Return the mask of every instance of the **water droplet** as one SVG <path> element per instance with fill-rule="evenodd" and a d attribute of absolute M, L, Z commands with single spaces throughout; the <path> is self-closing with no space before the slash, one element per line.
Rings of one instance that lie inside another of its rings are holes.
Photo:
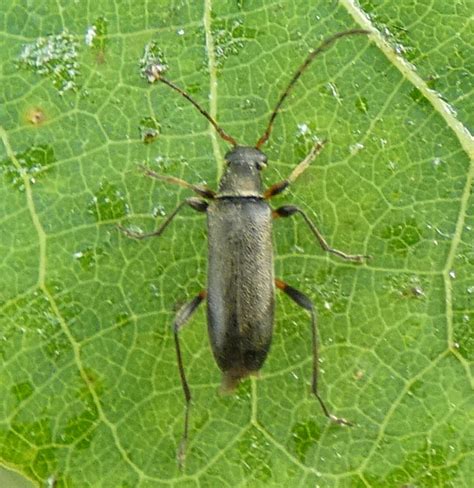
<path fill-rule="evenodd" d="M 393 161 L 389 161 L 387 164 L 388 169 L 394 172 L 397 168 L 396 163 Z"/>
<path fill-rule="evenodd" d="M 49 488 L 55 488 L 57 483 L 57 477 L 53 474 L 48 477 L 46 481 L 46 487 Z"/>
<path fill-rule="evenodd" d="M 88 247 L 84 249 L 73 253 L 73 258 L 78 261 L 80 265 L 83 270 L 87 270 L 95 267 L 97 263 L 99 257 L 105 254 L 104 250 L 99 247 Z"/>
<path fill-rule="evenodd" d="M 406 53 L 406 48 L 400 43 L 395 43 L 393 47 L 394 47 L 396 53 L 400 55 L 402 55 Z"/>
<path fill-rule="evenodd" d="M 166 166 L 167 165 L 165 156 L 159 155 L 154 158 L 154 163 L 160 168 L 162 168 Z"/>
<path fill-rule="evenodd" d="M 256 110 L 255 105 L 253 101 L 247 98 L 245 98 L 240 102 L 239 107 L 241 111 L 245 111 L 256 112 Z"/>
<path fill-rule="evenodd" d="M 308 124 L 303 122 L 297 124 L 296 136 L 296 140 L 297 144 L 296 146 L 297 154 L 302 157 L 306 156 L 309 150 L 314 144 L 320 140 Z"/>
<path fill-rule="evenodd" d="M 329 93 L 336 99 L 338 103 L 342 103 L 342 100 L 339 94 L 337 87 L 334 83 L 327 83 L 325 86 Z"/>
<path fill-rule="evenodd" d="M 92 46 L 94 40 L 97 35 L 97 29 L 95 25 L 93 25 L 88 27 L 85 36 L 85 44 L 88 46 Z"/>
<path fill-rule="evenodd" d="M 351 155 L 356 155 L 360 150 L 364 149 L 364 145 L 361 143 L 355 143 L 349 147 L 349 152 L 350 150 Z"/>
<path fill-rule="evenodd" d="M 451 235 L 443 231 L 437 227 L 434 228 L 436 229 L 434 229 L 436 233 L 444 238 L 449 239 L 451 239 Z"/>
<path fill-rule="evenodd" d="M 243 23 L 243 19 L 227 20 L 220 20 L 216 19 L 213 25 L 212 34 L 214 38 L 215 51 L 217 67 L 221 69 L 225 61 L 229 56 L 238 54 L 244 46 L 243 38 L 244 34 L 242 27 Z"/>
<path fill-rule="evenodd" d="M 152 283 L 150 285 L 150 289 L 152 296 L 156 298 L 160 297 L 160 290 L 159 286 L 156 285 Z"/>
<path fill-rule="evenodd" d="M 159 205 L 155 205 L 152 210 L 152 216 L 156 218 L 156 217 L 161 216 L 165 216 L 166 214 L 165 208 L 161 204 Z"/>
<path fill-rule="evenodd" d="M 129 209 L 123 194 L 116 186 L 108 182 L 101 182 L 99 189 L 94 195 L 88 207 L 88 210 L 90 214 L 94 215 L 97 221 L 114 220 L 124 217 L 129 211 Z"/>
<path fill-rule="evenodd" d="M 307 124 L 306 123 L 302 123 L 297 125 L 299 134 L 300 135 L 304 136 L 305 135 L 309 132 L 309 128 Z"/>
<path fill-rule="evenodd" d="M 59 34 L 38 38 L 35 42 L 24 45 L 21 53 L 19 57 L 19 65 L 26 68 L 30 69 L 39 75 L 49 77 L 61 95 L 69 90 L 74 90 L 77 88 L 76 79 L 79 74 L 79 64 L 77 60 L 78 54 L 77 50 L 78 44 L 74 37 L 66 30 Z"/>
<path fill-rule="evenodd" d="M 390 275 L 387 279 L 387 284 L 383 287 L 401 298 L 411 298 L 422 299 L 426 296 L 422 281 L 419 276 L 406 274 L 402 274 L 400 275 Z"/>
<path fill-rule="evenodd" d="M 124 231 L 125 233 L 136 234 L 142 234 L 146 232 L 140 227 L 136 225 L 130 225 L 126 227 L 125 226 Z"/>
<path fill-rule="evenodd" d="M 423 297 L 426 295 L 421 287 L 422 286 L 413 286 L 411 289 L 412 292 L 414 296 L 419 297 Z"/>

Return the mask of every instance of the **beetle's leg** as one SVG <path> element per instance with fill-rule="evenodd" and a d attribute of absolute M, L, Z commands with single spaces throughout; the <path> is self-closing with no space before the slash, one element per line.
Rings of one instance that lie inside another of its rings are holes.
<path fill-rule="evenodd" d="M 145 175 L 165 182 L 178 185 L 193 191 L 203 198 L 212 199 L 214 198 L 216 194 L 213 190 L 209 188 L 204 186 L 194 185 L 183 180 L 172 176 L 165 175 L 161 175 L 150 169 L 140 164 L 139 168 L 143 171 Z"/>
<path fill-rule="evenodd" d="M 202 212 L 206 212 L 208 205 L 206 201 L 196 198 L 188 198 L 180 203 L 162 223 L 157 230 L 150 233 L 140 233 L 131 231 L 119 225 L 118 228 L 125 234 L 129 237 L 136 239 L 142 239 L 154 236 L 160 236 L 181 209 L 186 204 L 195 210 Z"/>
<path fill-rule="evenodd" d="M 338 256 L 346 260 L 357 262 L 359 263 L 364 261 L 364 259 L 370 259 L 372 256 L 364 255 L 351 255 L 330 247 L 320 232 L 302 209 L 292 205 L 285 205 L 278 208 L 272 212 L 273 218 L 284 217 L 289 217 L 297 213 L 301 214 L 313 234 L 316 238 L 323 250 Z"/>
<path fill-rule="evenodd" d="M 276 287 L 289 296 L 296 304 L 310 312 L 311 318 L 312 344 L 312 383 L 311 390 L 319 402 L 325 415 L 333 421 L 339 424 L 348 425 L 353 425 L 348 420 L 331 414 L 318 392 L 318 378 L 319 370 L 318 347 L 317 322 L 316 311 L 311 301 L 306 295 L 282 281 L 276 278 L 275 283 Z"/>
<path fill-rule="evenodd" d="M 184 369 L 180 345 L 178 334 L 180 330 L 189 320 L 198 307 L 207 295 L 207 291 L 203 290 L 189 302 L 182 306 L 177 313 L 173 323 L 173 330 L 179 373 L 185 399 L 184 433 L 177 453 L 177 457 L 180 467 L 184 466 L 185 455 L 189 426 L 189 413 L 191 401 L 191 392 L 186 377 Z"/>
<path fill-rule="evenodd" d="M 280 194 L 285 190 L 304 172 L 317 156 L 322 149 L 326 141 L 316 142 L 306 157 L 298 164 L 287 178 L 269 187 L 264 193 L 264 198 L 269 199 L 276 195 Z"/>

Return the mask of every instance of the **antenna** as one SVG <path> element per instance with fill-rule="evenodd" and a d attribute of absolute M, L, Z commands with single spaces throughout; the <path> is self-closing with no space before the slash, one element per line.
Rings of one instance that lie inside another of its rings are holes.
<path fill-rule="evenodd" d="M 264 133 L 256 143 L 256 148 L 259 149 L 269 138 L 272 130 L 274 121 L 279 112 L 281 106 L 295 84 L 300 77 L 317 55 L 326 50 L 333 45 L 335 41 L 343 37 L 354 35 L 370 34 L 369 31 L 361 29 L 353 29 L 338 33 L 324 40 L 320 46 L 313 51 L 310 52 L 303 63 L 296 72 L 285 90 L 280 97 L 270 117 L 268 125 Z"/>
<path fill-rule="evenodd" d="M 179 87 L 172 82 L 168 80 L 161 75 L 161 71 L 164 69 L 159 65 L 152 65 L 147 72 L 148 80 L 152 82 L 157 80 L 160 81 L 171 88 L 176 91 L 191 103 L 213 126 L 220 137 L 234 146 L 238 146 L 236 140 L 222 129 L 207 111 L 198 104 L 189 94 Z"/>

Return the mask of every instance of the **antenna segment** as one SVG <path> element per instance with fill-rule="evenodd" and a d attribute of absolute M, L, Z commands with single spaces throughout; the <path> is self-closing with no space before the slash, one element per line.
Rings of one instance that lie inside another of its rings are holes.
<path fill-rule="evenodd" d="M 316 56 L 330 47 L 339 39 L 343 37 L 355 35 L 366 35 L 371 33 L 369 31 L 361 29 L 353 29 L 338 33 L 328 38 L 317 48 L 309 53 L 306 59 L 296 72 L 285 90 L 280 97 L 270 117 L 268 125 L 264 133 L 257 142 L 255 147 L 258 149 L 267 141 L 270 136 L 273 126 L 274 121 L 279 112 L 281 106 L 297 81 L 303 73 L 315 58 Z"/>

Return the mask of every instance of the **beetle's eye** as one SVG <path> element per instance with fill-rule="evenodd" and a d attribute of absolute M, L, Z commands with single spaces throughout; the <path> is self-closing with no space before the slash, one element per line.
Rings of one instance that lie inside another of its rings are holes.
<path fill-rule="evenodd" d="M 267 166 L 267 159 L 256 160 L 256 166 L 258 170 L 261 170 L 266 168 Z"/>

